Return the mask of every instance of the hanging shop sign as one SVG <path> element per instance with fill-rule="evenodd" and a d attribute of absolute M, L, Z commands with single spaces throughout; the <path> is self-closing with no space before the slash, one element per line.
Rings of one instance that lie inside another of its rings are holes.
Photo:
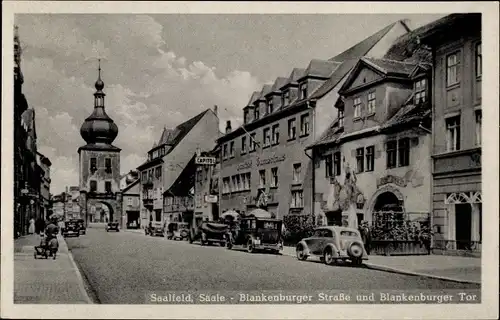
<path fill-rule="evenodd" d="M 212 157 L 196 157 L 195 160 L 195 164 L 200 165 L 215 165 L 216 163 L 216 158 Z"/>

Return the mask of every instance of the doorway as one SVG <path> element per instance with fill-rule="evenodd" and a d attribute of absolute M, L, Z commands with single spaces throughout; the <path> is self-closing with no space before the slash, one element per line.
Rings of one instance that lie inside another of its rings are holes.
<path fill-rule="evenodd" d="M 455 204 L 455 237 L 458 250 L 464 250 L 469 249 L 471 238 L 472 212 L 472 208 L 470 204 L 467 203 L 463 204 Z"/>

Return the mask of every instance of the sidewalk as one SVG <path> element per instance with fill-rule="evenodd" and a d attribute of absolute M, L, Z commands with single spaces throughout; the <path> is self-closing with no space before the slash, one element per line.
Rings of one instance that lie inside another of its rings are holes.
<path fill-rule="evenodd" d="M 43 304 L 85 304 L 92 303 L 85 290 L 83 280 L 64 239 L 58 235 L 59 245 L 59 250 L 57 254 L 56 260 L 40 258 L 34 260 L 34 246 L 39 244 L 39 235 L 30 235 L 14 240 L 14 303 Z"/>
<path fill-rule="evenodd" d="M 364 261 L 364 265 L 368 268 L 377 270 L 410 275 L 420 276 L 458 282 L 471 283 L 481 283 L 481 258 L 435 255 L 405 256 L 381 256 L 371 255 L 368 260 Z M 295 257 L 295 247 L 284 247 L 282 254 Z"/>

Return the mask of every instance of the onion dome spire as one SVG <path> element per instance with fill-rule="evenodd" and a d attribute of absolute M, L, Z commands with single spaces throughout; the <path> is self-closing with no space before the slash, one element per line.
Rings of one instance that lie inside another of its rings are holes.
<path fill-rule="evenodd" d="M 105 113 L 104 100 L 105 94 L 102 90 L 104 87 L 104 83 L 101 78 L 101 71 L 100 60 L 99 58 L 98 78 L 95 84 L 96 91 L 94 94 L 94 109 L 92 113 L 85 121 L 82 125 L 80 132 L 83 139 L 89 144 L 94 144 L 98 143 L 103 144 L 110 144 L 114 141 L 118 134 L 118 127 L 110 117 Z"/>

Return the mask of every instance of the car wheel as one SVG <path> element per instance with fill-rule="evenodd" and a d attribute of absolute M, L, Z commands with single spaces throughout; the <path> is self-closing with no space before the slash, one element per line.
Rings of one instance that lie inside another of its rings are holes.
<path fill-rule="evenodd" d="M 255 251 L 255 249 L 251 240 L 248 243 L 247 248 L 247 252 L 250 253 L 254 253 Z"/>
<path fill-rule="evenodd" d="M 302 244 L 299 244 L 296 249 L 296 255 L 299 261 L 305 261 L 308 257 L 309 256 L 305 254 L 305 252 L 304 248 Z"/>
<path fill-rule="evenodd" d="M 333 253 L 331 248 L 327 248 L 324 252 L 324 263 L 327 265 L 333 265 L 335 261 L 335 258 L 333 257 Z"/>
<path fill-rule="evenodd" d="M 272 253 L 276 255 L 280 254 L 279 253 L 279 250 L 271 250 L 271 254 Z"/>

